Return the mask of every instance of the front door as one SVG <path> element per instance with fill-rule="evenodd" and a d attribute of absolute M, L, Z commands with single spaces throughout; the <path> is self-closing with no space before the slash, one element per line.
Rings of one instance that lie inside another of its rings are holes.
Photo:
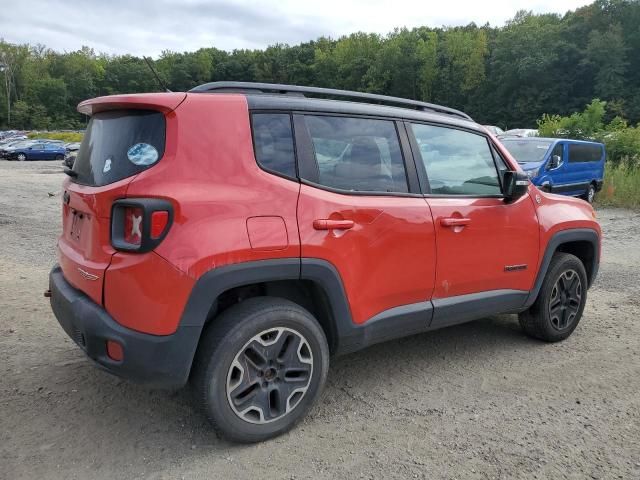
<path fill-rule="evenodd" d="M 527 195 L 511 203 L 504 201 L 499 172 L 506 170 L 507 165 L 492 145 L 490 139 L 479 133 L 448 127 L 413 123 L 407 128 L 412 133 L 419 166 L 425 168 L 428 184 L 427 201 L 431 209 L 435 225 L 437 260 L 436 278 L 433 297 L 435 323 L 453 323 L 482 314 L 483 310 L 500 311 L 500 301 L 510 306 L 522 304 L 533 284 L 537 267 L 539 247 L 539 227 L 532 199 Z"/>
<path fill-rule="evenodd" d="M 296 136 L 302 183 L 298 206 L 298 218 L 302 257 L 318 258 L 330 262 L 340 274 L 349 303 L 353 322 L 360 324 L 395 307 L 425 305 L 422 329 L 426 328 L 431 318 L 430 299 L 433 291 L 436 259 L 434 227 L 428 206 L 415 187 L 409 187 L 407 169 L 411 164 L 406 162 L 400 145 L 399 132 L 403 134 L 402 125 L 392 120 L 317 114 L 295 115 Z M 398 324 L 399 329 L 408 327 Z"/>

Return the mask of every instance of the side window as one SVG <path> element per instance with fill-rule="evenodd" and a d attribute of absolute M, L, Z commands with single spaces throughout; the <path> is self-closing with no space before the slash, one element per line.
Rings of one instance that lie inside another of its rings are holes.
<path fill-rule="evenodd" d="M 550 158 L 553 158 L 553 156 L 559 156 L 561 163 L 564 159 L 563 157 L 564 151 L 563 153 L 564 147 L 563 149 L 564 144 L 563 143 L 559 143 L 557 144 L 556 144 L 552 152 L 552 157 Z"/>
<path fill-rule="evenodd" d="M 578 144 L 570 143 L 569 146 L 568 159 L 569 163 L 596 162 L 602 160 L 602 148 L 600 145 L 590 144 Z"/>
<path fill-rule="evenodd" d="M 303 117 L 312 141 L 319 176 L 318 180 L 321 185 L 349 191 L 385 192 L 408 192 L 407 178 L 397 132 L 393 121 L 347 117 L 315 116 L 310 115 Z"/>
<path fill-rule="evenodd" d="M 418 145 L 420 154 L 428 176 L 431 193 L 447 195 L 498 195 L 502 193 L 497 171 L 488 141 L 484 136 L 451 128 L 419 124 L 412 124 L 412 129 Z"/>
<path fill-rule="evenodd" d="M 293 136 L 290 115 L 285 113 L 260 113 L 252 115 L 252 125 L 255 154 L 257 162 L 265 169 L 290 177 L 295 178 L 296 172 Z"/>

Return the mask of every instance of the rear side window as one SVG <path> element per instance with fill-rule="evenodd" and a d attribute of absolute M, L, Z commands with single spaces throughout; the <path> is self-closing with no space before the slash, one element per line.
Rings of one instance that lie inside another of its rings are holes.
<path fill-rule="evenodd" d="M 498 195 L 502 193 L 497 171 L 488 141 L 484 136 L 460 130 L 443 127 L 419 124 L 411 124 L 427 174 L 431 193 L 443 195 L 472 195 L 477 196 Z"/>
<path fill-rule="evenodd" d="M 265 114 L 252 114 L 252 123 L 255 155 L 257 161 L 264 169 L 287 176 L 287 177 L 296 178 L 296 169 L 293 137 L 290 114 L 277 114 L 265 113 Z"/>
<path fill-rule="evenodd" d="M 165 146 L 165 117 L 161 112 L 144 110 L 121 110 L 97 113 L 90 120 L 72 170 L 77 173 L 74 182 L 94 186 L 106 185 L 134 175 L 150 167 L 163 157 Z"/>
<path fill-rule="evenodd" d="M 603 146 L 590 144 L 569 144 L 568 148 L 569 152 L 568 157 L 568 161 L 571 163 L 594 162 L 601 161 L 603 152 L 601 147 Z"/>
<path fill-rule="evenodd" d="M 305 122 L 312 140 L 318 171 L 318 180 L 321 185 L 338 189 L 350 191 L 377 192 L 408 192 L 407 178 L 397 133 L 394 122 L 383 120 L 358 118 L 323 116 L 305 116 Z"/>

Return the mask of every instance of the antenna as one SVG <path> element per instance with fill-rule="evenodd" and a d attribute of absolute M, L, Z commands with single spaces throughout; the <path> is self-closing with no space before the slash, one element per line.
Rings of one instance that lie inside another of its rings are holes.
<path fill-rule="evenodd" d="M 171 90 L 167 88 L 167 87 L 163 82 L 153 67 L 148 57 L 143 56 L 143 58 L 160 86 L 165 92 L 167 92 L 171 93 Z"/>

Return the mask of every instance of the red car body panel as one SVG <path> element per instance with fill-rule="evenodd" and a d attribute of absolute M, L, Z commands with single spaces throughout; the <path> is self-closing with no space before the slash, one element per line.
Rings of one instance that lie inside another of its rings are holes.
<path fill-rule="evenodd" d="M 372 196 L 354 196 L 331 192 L 307 185 L 302 185 L 298 209 L 302 256 L 306 258 L 323 258 L 333 264 L 340 273 L 351 310 L 354 323 L 361 324 L 378 313 L 397 306 L 430 300 L 433 289 L 436 258 L 434 229 L 430 212 L 423 198 Z M 316 230 L 313 225 L 315 220 L 353 220 L 354 226 L 347 230 Z"/>
<path fill-rule="evenodd" d="M 530 197 L 526 195 L 513 203 L 505 204 L 504 200 L 496 198 L 428 198 L 436 227 L 437 251 L 437 268 L 434 298 L 442 298 L 485 291 L 503 289 L 530 290 L 536 277 L 539 257 L 539 234 L 536 213 Z M 447 218 L 464 218 L 470 220 L 466 226 L 443 226 L 443 220 Z M 524 268 L 508 269 L 517 266 Z"/>

